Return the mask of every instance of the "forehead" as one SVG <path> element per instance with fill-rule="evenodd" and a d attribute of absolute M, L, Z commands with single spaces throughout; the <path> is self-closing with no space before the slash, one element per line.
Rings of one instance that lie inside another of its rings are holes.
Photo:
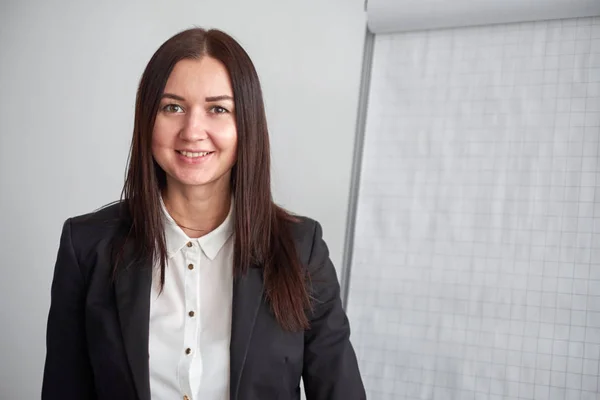
<path fill-rule="evenodd" d="M 167 81 L 165 88 L 165 92 L 180 95 L 190 100 L 199 97 L 226 95 L 233 96 L 229 75 L 227 70 L 221 62 L 209 56 L 205 56 L 199 59 L 186 59 L 178 61 L 173 69 Z"/>

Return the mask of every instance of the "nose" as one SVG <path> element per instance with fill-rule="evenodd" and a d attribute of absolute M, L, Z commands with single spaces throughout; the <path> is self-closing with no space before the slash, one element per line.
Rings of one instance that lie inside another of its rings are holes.
<path fill-rule="evenodd" d="M 206 139 L 208 137 L 207 128 L 207 124 L 206 117 L 202 111 L 203 110 L 193 109 L 186 116 L 185 123 L 181 130 L 179 134 L 182 139 L 188 141 L 197 141 Z"/>

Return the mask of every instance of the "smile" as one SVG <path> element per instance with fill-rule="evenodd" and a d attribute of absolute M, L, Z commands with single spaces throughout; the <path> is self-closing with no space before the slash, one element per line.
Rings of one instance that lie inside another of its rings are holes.
<path fill-rule="evenodd" d="M 193 158 L 204 157 L 213 153 L 212 151 L 204 152 L 196 152 L 180 151 L 176 151 L 180 154 L 188 158 Z"/>

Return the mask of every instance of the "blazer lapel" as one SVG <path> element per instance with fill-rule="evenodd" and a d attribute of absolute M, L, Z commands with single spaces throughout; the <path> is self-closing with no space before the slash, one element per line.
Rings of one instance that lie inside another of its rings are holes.
<path fill-rule="evenodd" d="M 263 284 L 262 269 L 256 268 L 249 268 L 247 274 L 234 278 L 232 306 L 232 321 L 230 351 L 230 400 L 237 400 L 240 387 L 241 378 L 252 333 L 263 295 Z"/>
<path fill-rule="evenodd" d="M 142 262 L 132 262 L 125 259 L 127 267 L 118 274 L 115 284 L 115 293 L 118 312 L 125 348 L 139 400 L 150 400 L 149 365 L 149 355 L 148 350 L 150 294 L 152 275 L 152 266 Z"/>

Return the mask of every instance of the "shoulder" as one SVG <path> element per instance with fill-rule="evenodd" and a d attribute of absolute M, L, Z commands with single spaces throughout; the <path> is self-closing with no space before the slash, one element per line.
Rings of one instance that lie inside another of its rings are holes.
<path fill-rule="evenodd" d="M 309 264 L 311 260 L 315 258 L 315 256 L 320 257 L 323 255 L 328 256 L 328 250 L 323 238 L 323 234 L 321 224 L 316 220 L 306 216 L 297 215 L 293 215 L 293 220 L 289 224 L 291 233 L 302 262 L 305 264 Z"/>
<path fill-rule="evenodd" d="M 82 234 L 88 232 L 93 232 L 98 234 L 112 232 L 116 228 L 120 227 L 127 218 L 127 210 L 124 202 L 118 201 L 102 207 L 92 212 L 87 213 L 70 217 L 67 221 L 71 226 L 71 230 L 77 230 L 78 233 Z"/>
<path fill-rule="evenodd" d="M 311 218 L 305 216 L 293 215 L 294 220 L 291 221 L 289 225 L 294 239 L 296 243 L 300 243 L 312 238 L 313 237 L 318 225 L 320 228 L 320 224 L 315 220 Z"/>
<path fill-rule="evenodd" d="M 318 316 L 321 311 L 317 311 L 316 308 L 321 309 L 323 304 L 327 304 L 331 305 L 333 301 L 340 301 L 339 294 L 340 288 L 336 270 L 330 258 L 329 249 L 323 238 L 323 231 L 321 225 L 317 220 L 303 216 L 295 216 L 295 221 L 291 223 L 291 231 L 298 250 L 298 255 L 302 264 L 305 266 L 308 277 L 310 294 L 314 308 L 312 318 Z"/>
<path fill-rule="evenodd" d="M 91 249 L 97 248 L 100 243 L 108 244 L 116 237 L 126 233 L 127 227 L 127 208 L 124 202 L 118 201 L 102 207 L 92 212 L 73 216 L 66 220 L 63 227 L 63 234 L 69 231 L 71 244 L 78 255 L 84 255 Z"/>

